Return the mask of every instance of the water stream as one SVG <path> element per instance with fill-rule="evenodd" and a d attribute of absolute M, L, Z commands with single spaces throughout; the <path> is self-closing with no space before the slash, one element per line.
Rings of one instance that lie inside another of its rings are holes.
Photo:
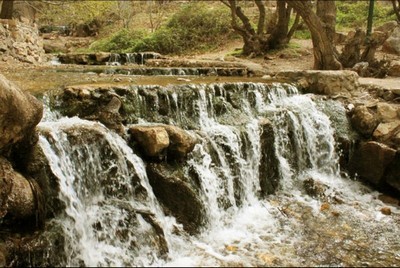
<path fill-rule="evenodd" d="M 199 175 L 199 198 L 206 209 L 205 224 L 197 235 L 188 235 L 174 217 L 166 215 L 152 190 L 146 171 L 146 162 L 130 148 L 125 140 L 99 123 L 87 121 L 77 117 L 69 118 L 47 115 L 40 125 L 40 144 L 60 185 L 59 199 L 65 204 L 65 211 L 54 219 L 62 228 L 65 241 L 64 249 L 65 263 L 53 263 L 58 266 L 291 266 L 400 266 L 400 246 L 399 209 L 392 207 L 392 216 L 383 215 L 379 210 L 385 205 L 377 199 L 377 193 L 340 172 L 339 159 L 334 139 L 335 131 L 328 116 L 321 111 L 309 95 L 300 95 L 296 88 L 288 85 L 238 84 L 243 95 L 239 101 L 242 118 L 237 117 L 238 123 L 220 119 L 216 99 L 230 99 L 229 90 L 222 86 L 195 85 L 193 91 L 197 97 L 193 105 L 199 128 L 190 132 L 201 140 L 183 164 L 184 172 L 193 171 Z M 168 102 L 175 107 L 177 118 L 188 116 L 178 92 L 174 92 Z M 312 194 L 304 186 L 310 182 L 322 189 Z M 272 150 L 265 151 L 264 135 L 268 135 Z M 267 194 L 265 188 L 265 183 L 274 189 L 274 194 Z M 275 182 L 270 185 L 265 180 L 266 173 Z M 140 123 L 152 123 L 146 118 L 141 118 Z M 272 135 L 268 134 L 266 126 L 270 126 Z"/>

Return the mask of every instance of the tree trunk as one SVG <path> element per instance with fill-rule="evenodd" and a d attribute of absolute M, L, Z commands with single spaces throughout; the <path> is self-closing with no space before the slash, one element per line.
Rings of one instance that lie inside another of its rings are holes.
<path fill-rule="evenodd" d="M 291 7 L 287 7 L 286 2 L 287 1 L 278 1 L 277 4 L 277 8 L 278 20 L 268 42 L 270 50 L 271 49 L 278 48 L 288 44 L 289 40 L 288 38 L 289 24 L 291 9 Z"/>
<path fill-rule="evenodd" d="M 0 19 L 12 19 L 13 11 L 14 0 L 3 0 L 2 6 L 1 8 Z"/>
<path fill-rule="evenodd" d="M 335 30 L 336 22 L 336 6 L 334 1 L 332 0 L 320 0 L 318 1 L 317 2 L 317 16 L 320 18 L 327 35 L 328 39 L 333 43 L 335 39 L 335 34 L 336 34 Z"/>
<path fill-rule="evenodd" d="M 334 47 L 332 43 L 329 39 L 325 30 L 318 16 L 312 10 L 312 6 L 310 1 L 289 1 L 288 4 L 294 8 L 300 15 L 303 19 L 311 33 L 313 45 L 314 59 L 314 69 L 321 70 L 337 70 L 342 69 L 342 66 L 335 56 Z"/>
<path fill-rule="evenodd" d="M 253 28 L 251 21 L 239 5 L 239 1 L 235 0 L 219 0 L 225 5 L 229 7 L 231 11 L 231 23 L 232 27 L 243 39 L 244 45 L 242 54 L 247 55 L 261 55 L 267 52 L 272 48 L 277 48 L 288 43 L 293 33 L 288 34 L 290 15 L 292 8 L 286 5 L 286 1 L 282 0 L 278 1 L 277 12 L 278 17 L 276 21 L 272 15 L 272 18 L 267 18 L 267 11 L 265 7 L 266 4 L 264 0 L 253 0 L 258 10 L 258 18 L 257 29 Z M 270 23 L 266 24 L 268 20 Z"/>

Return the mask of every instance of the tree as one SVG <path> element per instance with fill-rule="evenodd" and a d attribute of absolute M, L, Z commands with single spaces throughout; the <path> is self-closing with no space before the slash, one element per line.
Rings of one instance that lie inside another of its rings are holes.
<path fill-rule="evenodd" d="M 13 13 L 14 0 L 3 0 L 1 8 L 0 17 L 0 19 L 12 19 Z"/>
<path fill-rule="evenodd" d="M 240 4 L 244 1 L 234 0 L 219 0 L 224 4 L 231 9 L 231 23 L 233 30 L 242 37 L 244 42 L 243 50 L 243 54 L 246 55 L 254 54 L 258 55 L 266 53 L 271 49 L 282 47 L 288 43 L 294 33 L 294 29 L 298 26 L 299 20 L 298 14 L 291 29 L 289 29 L 289 22 L 292 9 L 285 1 L 277 1 L 276 16 L 276 20 L 274 17 L 268 18 L 267 15 L 266 3 L 262 0 L 253 0 L 258 10 L 258 19 L 256 28 L 254 28 L 248 16 L 244 12 Z"/>
<path fill-rule="evenodd" d="M 400 0 L 391 0 L 393 6 L 393 10 L 396 16 L 398 22 L 400 23 Z"/>
<path fill-rule="evenodd" d="M 289 5 L 293 7 L 296 11 L 303 19 L 310 31 L 313 44 L 314 60 L 314 69 L 323 70 L 337 70 L 342 69 L 342 64 L 338 61 L 333 42 L 334 31 L 332 34 L 332 25 L 328 25 L 332 22 L 331 10 L 335 2 L 330 0 L 322 2 L 332 2 L 330 3 L 320 3 L 318 14 L 329 14 L 322 17 L 329 23 L 325 23 L 325 28 L 322 21 L 312 9 L 311 1 L 306 1 L 288 1 Z M 327 30 L 328 28 L 329 36 Z"/>

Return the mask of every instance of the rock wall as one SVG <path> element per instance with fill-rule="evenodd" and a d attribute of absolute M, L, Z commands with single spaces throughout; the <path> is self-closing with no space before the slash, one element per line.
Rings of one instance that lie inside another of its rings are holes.
<path fill-rule="evenodd" d="M 14 20 L 0 20 L 0 60 L 7 62 L 13 59 L 23 62 L 32 63 L 40 63 L 44 61 L 44 56 L 45 52 L 43 48 L 43 41 L 35 24 L 30 25 Z"/>

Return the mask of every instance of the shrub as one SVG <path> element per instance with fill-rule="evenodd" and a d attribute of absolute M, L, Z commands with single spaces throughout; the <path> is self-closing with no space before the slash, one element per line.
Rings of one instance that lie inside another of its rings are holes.
<path fill-rule="evenodd" d="M 145 32 L 136 30 L 132 31 L 125 28 L 106 38 L 96 41 L 90 45 L 90 49 L 94 51 L 120 52 L 125 52 L 123 51 L 128 50 L 136 45 L 136 43 L 140 40 L 145 36 Z"/>
<path fill-rule="evenodd" d="M 231 37 L 233 33 L 230 23 L 230 14 L 225 8 L 213 5 L 210 7 L 207 3 L 193 2 L 184 5 L 170 18 L 166 24 L 153 33 L 149 34 L 144 34 L 143 32 L 123 30 L 120 31 L 110 37 L 97 41 L 91 45 L 91 49 L 97 51 L 128 52 L 155 51 L 164 54 L 179 54 L 215 48 L 225 42 L 227 38 Z"/>

